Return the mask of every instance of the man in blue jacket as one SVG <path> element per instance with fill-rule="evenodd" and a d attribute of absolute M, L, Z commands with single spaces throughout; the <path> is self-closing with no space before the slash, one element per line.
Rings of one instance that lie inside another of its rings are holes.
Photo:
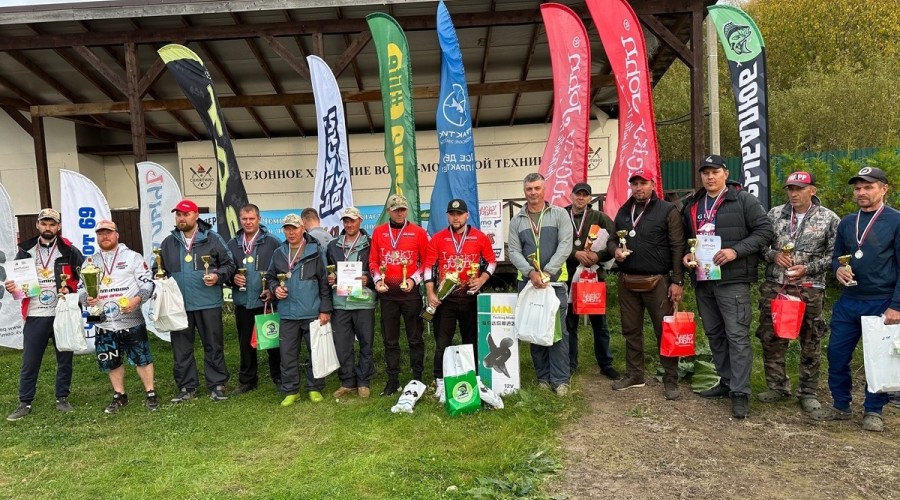
<path fill-rule="evenodd" d="M 235 271 L 234 261 L 222 237 L 213 231 L 209 224 L 199 219 L 198 207 L 193 201 L 186 199 L 178 203 L 172 211 L 176 213 L 176 228 L 161 242 L 160 251 L 163 268 L 176 282 L 183 296 L 188 319 L 188 329 L 171 332 L 171 339 L 174 362 L 173 373 L 179 392 L 170 402 L 181 403 L 195 398 L 199 381 L 194 351 L 194 331 L 198 330 L 204 351 L 204 375 L 212 401 L 226 401 L 225 386 L 229 378 L 224 356 L 222 314 L 223 299 L 222 285 L 230 281 Z"/>
<path fill-rule="evenodd" d="M 231 394 L 236 395 L 256 389 L 258 382 L 258 362 L 257 349 L 250 344 L 256 316 L 264 313 L 264 302 L 272 302 L 271 292 L 263 290 L 261 273 L 265 273 L 269 268 L 274 252 L 281 245 L 279 239 L 269 233 L 265 226 L 261 226 L 259 210 L 256 205 L 248 204 L 240 209 L 239 218 L 242 228 L 226 245 L 235 259 L 237 270 L 232 281 L 232 294 L 240 354 L 239 377 L 239 386 Z M 266 350 L 271 377 L 277 389 L 281 386 L 280 363 L 280 353 L 278 348 Z"/>

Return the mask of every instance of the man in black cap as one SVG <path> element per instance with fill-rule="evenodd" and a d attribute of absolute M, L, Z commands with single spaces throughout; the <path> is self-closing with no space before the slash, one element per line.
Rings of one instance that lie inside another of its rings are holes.
<path fill-rule="evenodd" d="M 438 397 L 444 394 L 443 381 L 443 354 L 446 348 L 451 345 L 458 322 L 463 344 L 472 344 L 476 362 L 478 360 L 477 345 L 477 294 L 492 275 L 496 266 L 496 260 L 490 239 L 481 231 L 467 224 L 469 216 L 466 202 L 461 199 L 453 199 L 448 203 L 447 216 L 449 227 L 436 233 L 428 244 L 423 265 L 428 307 L 434 310 L 433 317 L 435 340 L 434 375 L 436 381 L 435 390 Z M 443 299 L 438 294 L 441 283 L 455 275 L 460 285 Z"/>
<path fill-rule="evenodd" d="M 571 205 L 565 208 L 573 227 L 573 246 L 565 264 L 568 272 L 568 287 L 571 291 L 572 282 L 579 279 L 574 273 L 580 264 L 586 270 L 597 264 L 597 279 L 603 281 L 606 277 L 606 272 L 601 263 L 613 258 L 604 246 L 598 253 L 590 249 L 592 241 L 589 235 L 592 226 L 596 226 L 607 231 L 610 236 L 615 233 L 613 221 L 605 214 L 591 208 L 592 189 L 588 183 L 577 183 L 573 188 Z M 612 366 L 613 358 L 609 347 L 610 335 L 605 314 L 588 315 L 592 327 L 595 358 L 602 374 L 613 380 L 619 379 L 620 375 Z M 578 366 L 578 325 L 580 316 L 574 313 L 572 302 L 567 305 L 566 328 L 569 334 L 569 351 L 570 371 L 574 374 Z M 569 293 L 570 301 L 573 294 Z"/>
<path fill-rule="evenodd" d="M 756 197 L 728 183 L 728 170 L 723 157 L 711 154 L 704 158 L 699 168 L 703 186 L 687 200 L 682 212 L 687 236 L 700 238 L 699 247 L 706 245 L 717 249 L 708 265 L 701 264 L 693 278 L 698 307 L 707 336 L 720 382 L 711 389 L 699 393 L 701 397 L 716 398 L 730 396 L 732 401 L 732 415 L 736 418 L 746 418 L 749 414 L 750 377 L 753 359 L 753 354 L 749 336 L 749 328 L 752 318 L 750 303 L 750 284 L 757 281 L 759 254 L 767 245 L 773 234 L 773 226 Z M 682 258 L 687 267 L 693 263 L 693 256 L 689 253 Z"/>
<path fill-rule="evenodd" d="M 862 334 L 861 316 L 882 316 L 886 325 L 900 324 L 900 256 L 896 251 L 900 242 L 900 212 L 884 204 L 888 190 L 888 178 L 882 169 L 866 166 L 848 181 L 853 187 L 853 197 L 860 210 L 844 217 L 838 226 L 832 261 L 832 267 L 838 281 L 844 288 L 832 311 L 831 332 L 827 350 L 828 364 L 828 381 L 833 400 L 833 406 L 812 412 L 811 417 L 816 420 L 851 420 L 852 380 L 851 361 Z M 873 393 L 866 389 L 862 427 L 866 431 L 882 432 L 884 428 L 882 410 L 889 400 L 888 393 Z M 849 265 L 842 264 L 838 259 L 842 256 L 849 257 Z"/>

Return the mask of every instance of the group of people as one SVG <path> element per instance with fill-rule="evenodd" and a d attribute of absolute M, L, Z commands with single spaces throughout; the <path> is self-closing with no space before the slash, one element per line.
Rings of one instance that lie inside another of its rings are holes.
<path fill-rule="evenodd" d="M 578 315 L 574 313 L 570 288 L 588 269 L 605 279 L 604 263 L 613 259 L 619 273 L 618 303 L 625 346 L 625 376 L 614 369 L 606 315 L 590 315 L 597 366 L 616 391 L 645 386 L 644 316 L 648 313 L 659 345 L 664 317 L 673 315 L 683 297 L 685 274 L 689 274 L 720 382 L 699 396 L 709 398 L 730 397 L 733 417 L 748 417 L 752 360 L 750 286 L 758 281 L 758 261 L 765 261 L 765 279 L 760 285 L 760 323 L 756 333 L 762 344 L 767 390 L 757 395 L 759 401 L 772 402 L 794 397 L 784 362 L 789 341 L 775 335 L 769 303 L 780 294 L 794 295 L 807 304 L 799 339 L 801 351 L 797 397 L 803 410 L 816 420 L 851 419 L 851 356 L 861 337 L 861 316 L 883 315 L 886 324 L 900 323 L 900 213 L 884 204 L 889 182 L 883 170 L 866 167 L 849 180 L 859 211 L 841 219 L 817 199 L 815 178 L 808 172 L 791 172 L 785 183 L 789 202 L 765 212 L 757 199 L 729 179 L 724 158 L 710 154 L 698 165 L 703 186 L 680 207 L 657 196 L 654 176 L 640 170 L 630 172 L 631 195 L 613 219 L 591 207 L 591 185 L 575 184 L 569 208 L 546 203 L 544 177 L 535 173 L 524 178 L 525 205 L 509 222 L 508 257 L 517 270 L 517 287 L 552 288 L 558 299 L 562 334 L 551 346 L 530 345 L 538 386 L 564 396 L 578 364 Z M 388 221 L 366 234 L 359 209 L 348 207 L 341 212 L 342 229 L 336 238 L 322 228 L 314 208 L 286 216 L 281 223 L 286 241 L 280 241 L 260 224 L 259 208 L 249 203 L 239 211 L 241 230 L 227 242 L 200 219 L 197 204 L 185 199 L 173 208 L 177 225 L 161 244 L 156 266 L 150 269 L 141 256 L 119 243 L 116 223 L 102 220 L 96 227 L 104 278 L 97 298 L 89 298 L 78 279 L 84 256 L 60 235 L 60 213 L 50 208 L 40 211 L 37 237 L 21 244 L 18 258 L 35 258 L 43 293 L 22 303 L 26 319 L 18 407 L 7 419 L 16 421 L 30 413 L 43 352 L 51 339 L 57 296 L 77 292 L 84 307 L 103 305 L 105 319 L 96 325 L 97 362 L 110 378 L 115 396 L 105 411 L 112 413 L 129 404 L 124 385 L 123 355 L 136 366 L 146 392 L 146 406 L 153 411 L 159 404 L 154 387 L 152 358 L 140 307 L 153 293 L 152 272 L 163 273 L 175 280 L 184 298 L 188 328 L 171 333 L 176 393 L 173 404 L 195 399 L 200 382 L 194 352 L 194 334 L 198 331 L 204 352 L 204 381 L 212 401 L 228 400 L 222 322 L 223 286 L 232 287 L 240 357 L 239 382 L 231 396 L 254 390 L 259 385 L 257 349 L 252 345 L 254 320 L 271 306 L 280 314 L 279 348 L 267 350 L 269 375 L 290 407 L 300 396 L 299 348 L 310 354 L 310 324 L 332 325 L 340 385 L 333 396 L 368 398 L 375 367 L 372 353 L 376 303 L 380 304 L 387 382 L 380 394 L 387 397 L 400 391 L 402 319 L 413 380 L 424 380 L 423 308 L 433 316 L 435 347 L 433 373 L 436 394 L 443 393 L 442 352 L 451 345 L 458 325 L 462 342 L 477 348 L 477 296 L 496 270 L 497 263 L 489 237 L 468 223 L 469 210 L 464 199 L 451 200 L 446 211 L 448 226 L 430 238 L 424 229 L 408 219 L 407 198 L 397 193 L 387 200 Z M 831 272 L 844 287 L 833 310 L 828 351 L 828 382 L 834 406 L 823 407 L 818 400 L 821 343 L 825 335 L 824 306 L 826 275 Z M 56 408 L 68 412 L 73 353 L 57 351 Z M 866 391 L 863 429 L 883 431 L 882 409 L 889 396 Z M 664 398 L 679 399 L 677 358 L 662 357 Z M 708 264 L 718 269 L 690 272 L 697 266 L 694 238 L 714 239 L 717 246 Z M 335 269 L 342 262 L 357 262 L 359 286 L 338 290 Z M 307 363 L 305 387 L 312 402 L 322 401 L 325 384 Z M 597 246 L 598 231 L 609 237 Z M 851 266 L 838 262 L 847 253 Z M 457 284 L 448 294 L 447 281 Z"/>

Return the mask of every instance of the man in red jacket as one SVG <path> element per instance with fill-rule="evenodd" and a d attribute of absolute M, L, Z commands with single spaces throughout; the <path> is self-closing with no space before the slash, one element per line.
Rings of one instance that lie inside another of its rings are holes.
<path fill-rule="evenodd" d="M 422 310 L 422 298 L 419 286 L 423 279 L 423 262 L 428 241 L 427 233 L 422 227 L 407 220 L 408 202 L 402 195 L 391 195 L 387 203 L 390 218 L 389 222 L 376 227 L 373 231 L 369 261 L 376 289 L 381 299 L 381 322 L 388 379 L 381 396 L 389 396 L 399 391 L 400 347 L 400 318 L 403 318 L 410 351 L 410 363 L 414 380 L 422 380 L 424 357 L 423 324 L 419 316 Z"/>

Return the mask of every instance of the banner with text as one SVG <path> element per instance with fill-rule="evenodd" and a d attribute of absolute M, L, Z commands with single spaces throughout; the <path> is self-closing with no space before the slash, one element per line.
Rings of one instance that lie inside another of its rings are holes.
<path fill-rule="evenodd" d="M 571 192 L 574 185 L 587 180 L 588 126 L 590 115 L 591 59 L 590 46 L 585 27 L 579 16 L 568 7 L 560 4 L 551 3 L 541 5 L 541 13 L 543 18 L 550 50 L 554 90 L 553 113 L 550 132 L 542 157 L 539 171 L 545 178 L 545 200 L 552 204 L 565 207 L 571 204 Z"/>
<path fill-rule="evenodd" d="M 24 321 L 22 315 L 21 303 L 13 299 L 12 295 L 7 292 L 4 287 L 0 287 L 0 347 L 6 347 L 23 350 L 23 333 Z M 6 282 L 7 276 L 3 264 L 14 260 L 18 251 L 16 233 L 16 217 L 7 191 L 0 184 L 0 282 Z"/>
<path fill-rule="evenodd" d="M 616 159 L 611 175 L 604 204 L 604 212 L 614 219 L 619 208 L 631 195 L 628 181 L 634 173 L 641 172 L 656 180 L 656 191 L 660 199 L 664 198 L 651 87 L 652 81 L 642 26 L 627 0 L 587 0 L 587 5 L 598 31 L 615 76 L 619 105 L 619 138 Z"/>
<path fill-rule="evenodd" d="M 482 359 L 477 360 L 478 374 L 485 385 L 500 395 L 507 395 L 518 391 L 521 387 L 519 353 L 519 344 L 515 332 L 515 312 L 517 293 L 499 293 L 497 294 L 479 294 L 477 301 L 478 315 L 478 356 Z"/>

